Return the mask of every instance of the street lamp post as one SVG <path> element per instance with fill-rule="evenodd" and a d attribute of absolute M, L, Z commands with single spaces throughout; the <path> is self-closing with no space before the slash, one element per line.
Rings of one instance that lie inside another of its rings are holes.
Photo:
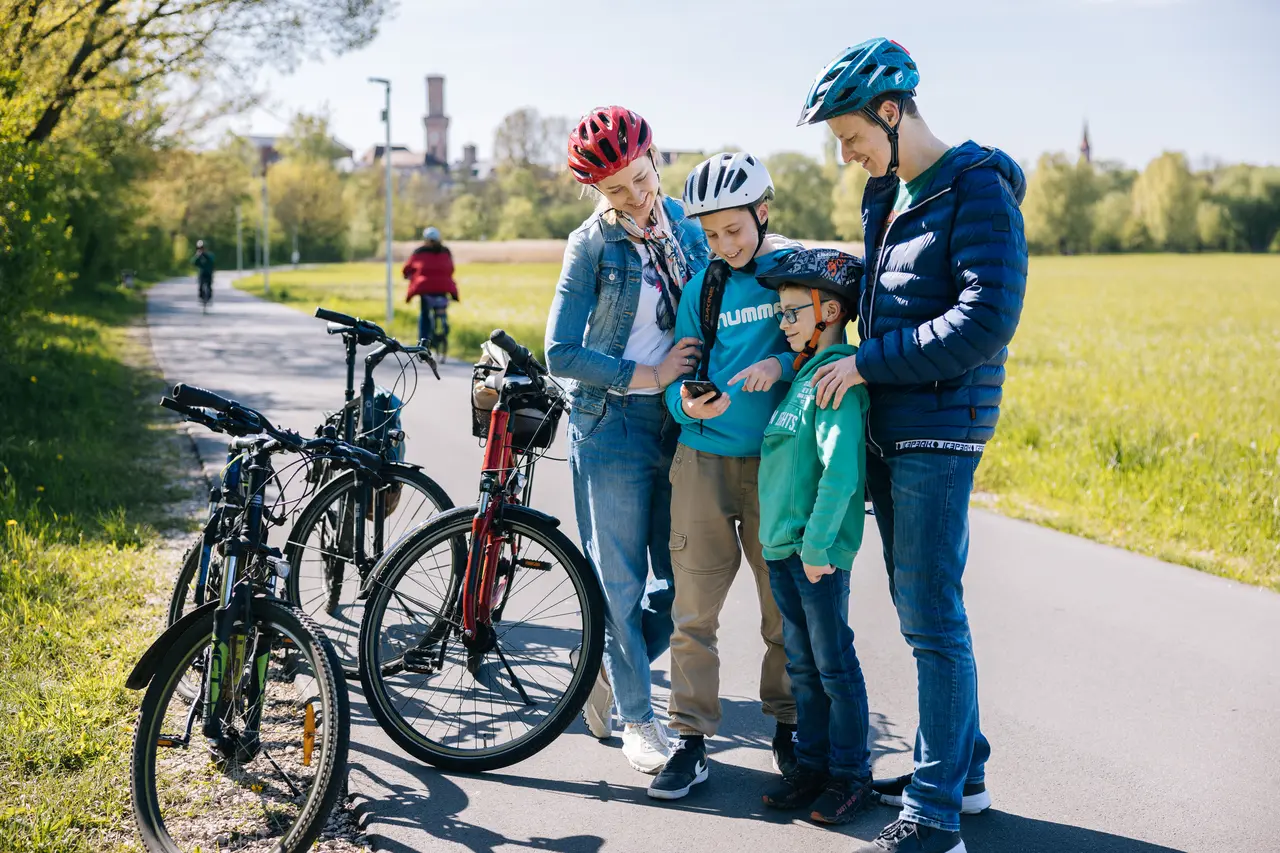
<path fill-rule="evenodd" d="M 391 155 L 392 151 L 391 140 L 391 82 L 384 78 L 370 77 L 369 82 L 383 85 L 385 92 L 385 104 L 383 115 L 386 133 L 386 141 L 384 151 L 385 177 L 385 196 L 386 200 L 385 219 L 386 289 L 386 322 L 389 329 L 393 319 L 392 250 L 392 168 Z"/>
<path fill-rule="evenodd" d="M 265 146 L 261 149 L 262 175 L 262 255 L 264 291 L 265 296 L 270 294 L 269 277 L 270 258 L 269 251 L 269 229 L 270 225 L 267 174 L 271 149 Z"/>

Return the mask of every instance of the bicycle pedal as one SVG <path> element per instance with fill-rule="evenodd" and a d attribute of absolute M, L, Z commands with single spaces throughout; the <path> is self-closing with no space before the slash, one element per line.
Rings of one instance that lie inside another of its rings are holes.
<path fill-rule="evenodd" d="M 551 562 L 537 560 L 526 558 L 520 558 L 516 560 L 516 565 L 522 568 L 545 572 L 551 570 L 552 566 Z"/>
<path fill-rule="evenodd" d="M 188 740 L 182 737 L 161 735 L 156 740 L 157 746 L 168 748 L 184 748 L 188 746 Z"/>

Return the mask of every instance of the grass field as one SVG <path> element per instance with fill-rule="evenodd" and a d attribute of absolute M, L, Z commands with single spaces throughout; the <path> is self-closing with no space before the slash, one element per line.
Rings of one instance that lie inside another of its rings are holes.
<path fill-rule="evenodd" d="M 157 425 L 158 378 L 125 362 L 127 352 L 143 346 L 126 329 L 142 312 L 142 296 L 105 288 L 91 298 L 24 322 L 19 340 L 7 342 L 0 365 L 0 849 L 63 853 L 115 850 L 132 836 L 128 778 L 130 747 L 138 695 L 123 688 L 126 675 L 162 624 L 163 581 L 157 567 L 157 527 L 168 526 L 165 514 L 173 497 L 173 440 L 166 440 Z"/>
<path fill-rule="evenodd" d="M 462 300 L 449 306 L 451 356 L 476 357 L 481 344 L 495 328 L 503 328 L 541 357 L 547 311 L 560 269 L 559 263 L 459 264 L 456 274 Z M 312 312 L 317 305 L 383 323 L 385 319 L 385 265 L 378 263 L 359 263 L 271 273 L 271 298 Z M 410 304 L 404 303 L 405 283 L 399 278 L 399 264 L 395 267 L 395 319 L 389 331 L 403 341 L 417 340 L 419 308 L 417 298 Z M 237 282 L 239 288 L 259 295 L 262 291 L 262 277 L 253 276 Z"/>
<path fill-rule="evenodd" d="M 1013 344 L 1001 424 L 978 472 L 978 501 L 1004 513 L 1280 591 L 1280 257 L 1231 255 L 1033 258 L 1023 321 Z M 555 264 L 471 264 L 458 267 L 463 302 L 450 311 L 455 340 L 472 353 L 492 328 L 503 326 L 532 348 L 540 350 L 547 310 L 559 269 Z M 356 264 L 272 274 L 273 297 L 308 311 L 320 305 L 377 319 L 383 318 L 383 265 Z M 400 303 L 394 325 L 397 335 L 415 336 L 417 309 Z M 261 291 L 260 278 L 241 282 L 246 290 Z"/>

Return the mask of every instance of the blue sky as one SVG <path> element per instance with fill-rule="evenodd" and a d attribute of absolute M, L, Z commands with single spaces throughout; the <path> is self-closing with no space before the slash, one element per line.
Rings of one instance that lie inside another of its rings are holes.
<path fill-rule="evenodd" d="M 809 83 L 825 63 L 845 46 L 881 34 L 909 48 L 922 70 L 919 105 L 935 131 L 949 143 L 969 138 L 1003 148 L 1026 163 L 1046 150 L 1076 150 L 1083 120 L 1089 121 L 1095 156 L 1141 166 L 1164 150 L 1181 150 L 1193 158 L 1280 164 L 1280 3 L 1275 0 L 928 0 L 867 2 L 652 0 L 619 3 L 608 0 L 403 0 L 372 45 L 344 57 L 303 65 L 290 74 L 267 72 L 262 79 L 270 107 L 234 121 L 237 131 L 276 132 L 293 109 L 328 110 L 337 136 L 358 151 L 381 139 L 381 88 L 365 82 L 370 75 L 393 80 L 393 140 L 422 150 L 426 74 L 445 74 L 451 158 L 471 141 L 486 155 L 501 116 L 526 104 L 545 114 L 576 117 L 596 104 L 621 103 L 648 117 L 660 147 L 709 150 L 729 143 L 765 155 L 788 149 L 818 154 L 827 136 L 825 129 L 793 127 Z"/>

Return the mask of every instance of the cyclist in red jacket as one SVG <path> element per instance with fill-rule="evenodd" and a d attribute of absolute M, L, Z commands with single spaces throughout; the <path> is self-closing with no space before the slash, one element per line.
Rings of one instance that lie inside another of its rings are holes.
<path fill-rule="evenodd" d="M 449 329 L 447 312 L 449 299 L 459 301 L 458 289 L 453 278 L 454 266 L 450 250 L 442 244 L 439 229 L 429 226 L 423 233 L 424 243 L 413 252 L 403 270 L 403 277 L 409 281 L 406 302 L 417 296 L 421 296 L 421 310 L 419 326 L 419 338 L 428 341 L 428 345 L 443 359 L 446 354 Z"/>

